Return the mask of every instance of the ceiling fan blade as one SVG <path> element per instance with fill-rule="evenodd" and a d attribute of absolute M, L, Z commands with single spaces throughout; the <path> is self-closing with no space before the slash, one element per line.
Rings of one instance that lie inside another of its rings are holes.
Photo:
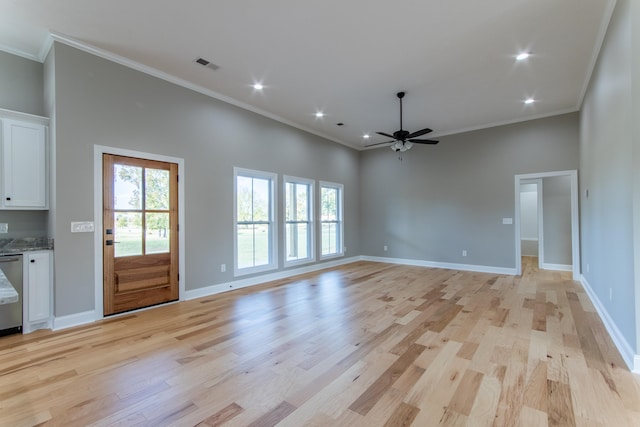
<path fill-rule="evenodd" d="M 376 132 L 377 134 L 390 138 L 395 139 L 395 137 L 394 136 L 387 133 L 381 132 Z"/>
<path fill-rule="evenodd" d="M 424 135 L 428 133 L 432 132 L 432 130 L 428 128 L 426 128 L 412 133 L 407 136 L 407 138 L 413 138 Z"/>
<path fill-rule="evenodd" d="M 435 140 L 421 139 L 409 139 L 410 142 L 420 144 L 432 144 L 434 145 L 439 143 L 440 142 Z"/>
<path fill-rule="evenodd" d="M 363 146 L 366 147 L 364 148 L 371 147 L 386 144 L 392 143 L 396 141 L 387 141 L 385 142 L 376 143 Z"/>

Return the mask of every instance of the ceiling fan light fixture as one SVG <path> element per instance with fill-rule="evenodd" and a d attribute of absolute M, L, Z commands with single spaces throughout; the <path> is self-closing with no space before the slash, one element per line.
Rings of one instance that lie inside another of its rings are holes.
<path fill-rule="evenodd" d="M 404 144 L 404 148 L 405 146 L 406 150 L 408 150 L 412 148 L 413 144 L 411 141 L 407 141 Z"/>

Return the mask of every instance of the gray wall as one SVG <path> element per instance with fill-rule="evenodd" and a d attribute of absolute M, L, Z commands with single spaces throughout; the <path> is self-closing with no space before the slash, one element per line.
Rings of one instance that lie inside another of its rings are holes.
<path fill-rule="evenodd" d="M 554 117 L 444 137 L 437 146 L 415 146 L 405 154 L 402 163 L 391 150 L 384 148 L 361 152 L 361 248 L 364 255 L 508 268 L 515 268 L 515 226 L 502 224 L 502 217 L 514 218 L 514 175 L 538 172 L 578 169 L 578 115 L 575 113 Z M 389 247 L 387 252 L 382 251 L 385 244 Z M 468 257 L 461 256 L 466 248 Z"/>
<path fill-rule="evenodd" d="M 44 115 L 43 94 L 43 64 L 0 51 L 0 108 L 29 114 Z M 9 223 L 9 233 L 0 235 L 0 238 L 33 237 L 42 237 L 47 235 L 47 211 L 0 211 L 0 223 Z"/>
<path fill-rule="evenodd" d="M 37 115 L 44 116 L 43 97 L 43 64 L 34 61 L 26 59 L 4 52 L 0 51 L 0 108 Z"/>
<path fill-rule="evenodd" d="M 94 215 L 93 196 L 93 148 L 95 144 L 177 157 L 185 159 L 185 188 L 186 218 L 179 220 L 186 231 L 186 286 L 189 290 L 234 280 L 232 268 L 221 274 L 220 264 L 233 265 L 233 166 L 279 173 L 278 193 L 283 174 L 343 183 L 345 198 L 345 243 L 351 256 L 360 253 L 358 231 L 359 155 L 356 151 L 219 101 L 61 44 L 55 43 L 55 102 L 57 155 L 55 180 L 56 216 L 55 222 L 56 252 L 55 262 L 56 300 L 55 315 L 60 316 L 92 310 L 94 305 L 94 256 L 93 235 L 85 233 L 70 234 L 70 221 L 92 220 Z M 280 241 L 280 253 L 284 246 Z"/>
<path fill-rule="evenodd" d="M 580 124 L 581 138 L 580 144 L 581 232 L 582 271 L 585 278 L 624 337 L 636 353 L 640 353 L 638 334 L 638 305 L 636 301 L 640 280 L 634 277 L 634 252 L 640 252 L 640 241 L 634 242 L 633 230 L 640 226 L 640 205 L 634 212 L 633 200 L 638 198 L 640 187 L 637 179 L 634 187 L 634 172 L 640 169 L 640 135 L 634 129 L 634 122 L 638 123 L 640 95 L 640 71 L 632 62 L 632 58 L 640 56 L 640 45 L 632 42 L 632 24 L 637 30 L 640 23 L 638 16 L 638 3 L 630 0 L 618 0 L 607 34 L 582 107 Z M 640 268 L 640 262 L 636 262 L 635 269 Z"/>
<path fill-rule="evenodd" d="M 544 259 L 544 264 L 551 264 L 571 266 L 572 264 L 571 203 L 571 178 L 568 176 L 560 176 L 556 177 L 549 177 L 542 180 L 543 209 Z"/>

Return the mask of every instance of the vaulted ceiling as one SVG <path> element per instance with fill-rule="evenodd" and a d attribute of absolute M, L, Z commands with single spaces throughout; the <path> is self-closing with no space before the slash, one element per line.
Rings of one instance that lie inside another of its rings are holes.
<path fill-rule="evenodd" d="M 60 40 L 96 48 L 100 51 L 141 65 L 160 76 L 355 148 L 386 140 L 375 131 L 391 133 L 399 128 L 397 91 L 404 91 L 404 128 L 413 131 L 426 127 L 434 129 L 432 137 L 578 110 L 612 11 L 616 0 L 376 0 L 328 0 L 313 2 L 297 0 L 134 0 L 0 0 L 0 49 L 41 61 L 53 35 Z M 193 62 L 201 56 L 219 67 L 216 71 Z M 531 57 L 518 62 L 515 56 L 526 51 Z M 262 83 L 263 90 L 253 89 L 255 83 Z"/>

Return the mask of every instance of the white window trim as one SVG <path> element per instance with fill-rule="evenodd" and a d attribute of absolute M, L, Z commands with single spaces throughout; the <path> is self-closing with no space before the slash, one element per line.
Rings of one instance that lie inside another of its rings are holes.
<path fill-rule="evenodd" d="M 277 246 L 278 242 L 277 200 L 277 174 L 274 173 L 234 167 L 233 186 L 233 217 L 234 251 L 234 276 L 242 276 L 278 269 L 278 250 Z M 238 266 L 237 204 L 237 180 L 238 176 L 244 176 L 261 179 L 269 179 L 271 183 L 270 188 L 271 196 L 270 211 L 270 224 L 272 231 L 269 242 L 270 247 L 269 256 L 271 262 L 266 265 L 239 269 Z"/>
<path fill-rule="evenodd" d="M 283 177 L 282 217 L 283 231 L 283 253 L 284 267 L 290 267 L 298 265 L 302 265 L 312 263 L 316 261 L 315 235 L 316 235 L 315 222 L 315 180 L 285 175 Z M 287 228 L 286 213 L 286 196 L 287 198 L 286 185 L 289 183 L 304 184 L 309 186 L 308 206 L 309 216 L 309 226 L 308 251 L 309 255 L 307 258 L 288 261 L 286 252 L 287 248 L 286 239 Z"/>
<path fill-rule="evenodd" d="M 343 207 L 345 198 L 344 195 L 344 187 L 342 184 L 325 181 L 319 181 L 318 200 L 318 210 L 317 214 L 318 222 L 319 248 L 318 252 L 321 260 L 324 260 L 333 258 L 342 257 L 345 255 L 344 246 L 344 207 Z M 322 254 L 322 222 L 321 217 L 322 213 L 321 196 L 323 187 L 337 189 L 339 192 L 339 204 L 338 208 L 339 228 L 339 241 L 337 245 L 339 252 L 325 255 Z"/>

